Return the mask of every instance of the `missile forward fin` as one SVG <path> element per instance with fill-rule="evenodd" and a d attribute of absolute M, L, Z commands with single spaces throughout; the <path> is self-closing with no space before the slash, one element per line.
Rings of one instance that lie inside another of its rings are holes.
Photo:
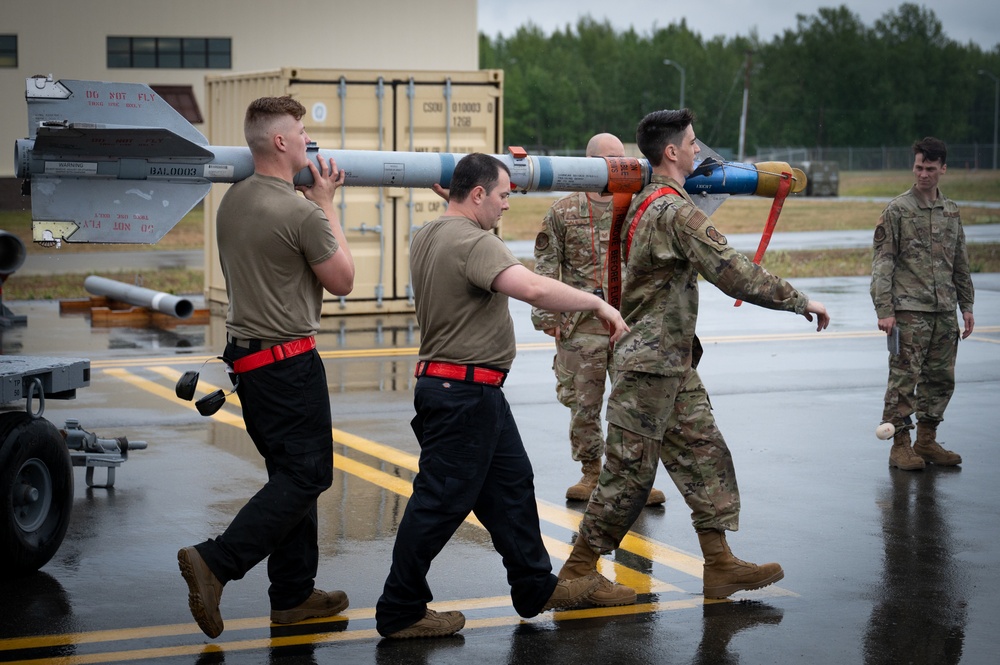
<path fill-rule="evenodd" d="M 685 183 L 686 188 L 697 206 L 707 215 L 713 214 L 729 197 L 729 193 L 710 193 L 703 191 L 699 191 Z M 697 166 L 695 171 L 688 179 L 691 183 L 694 178 L 710 174 L 714 168 L 725 163 L 721 155 L 698 139 L 696 139 L 702 160 Z M 704 165 L 704 170 L 700 167 Z"/>

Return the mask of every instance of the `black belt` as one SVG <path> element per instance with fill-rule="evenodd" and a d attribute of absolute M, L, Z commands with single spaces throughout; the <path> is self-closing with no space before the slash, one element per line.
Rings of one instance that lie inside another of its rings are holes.
<path fill-rule="evenodd" d="M 237 347 L 249 350 L 255 352 L 268 349 L 281 344 L 284 342 L 268 342 L 258 339 L 246 339 L 233 337 L 227 333 L 227 341 Z"/>

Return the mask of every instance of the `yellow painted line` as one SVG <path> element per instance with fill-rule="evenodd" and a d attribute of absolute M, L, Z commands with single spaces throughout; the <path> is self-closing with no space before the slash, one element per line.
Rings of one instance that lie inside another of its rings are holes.
<path fill-rule="evenodd" d="M 693 555 L 633 532 L 628 532 L 619 548 L 700 579 L 702 575 L 703 560 L 699 556 Z M 333 435 L 335 442 L 414 473 L 418 471 L 418 457 L 389 446 L 333 428 Z M 341 455 L 335 455 L 334 467 L 407 498 L 411 493 L 411 486 L 409 482 Z M 673 586 L 602 557 L 600 561 L 600 570 L 605 576 L 632 587 L 640 593 L 678 589 Z M 543 521 L 576 532 L 582 517 L 580 512 L 537 499 L 539 516 Z M 154 386 L 156 393 L 177 401 L 181 400 L 153 382 L 147 382 L 121 370 L 105 370 L 110 374 L 121 378 L 128 377 L 135 380 L 134 385 L 150 391 Z M 570 545 L 543 535 L 547 550 L 559 559 L 566 560 L 571 549 Z M 222 409 L 213 417 L 245 430 L 243 420 Z M 169 367 L 155 366 L 148 368 L 174 383 L 181 374 Z M 197 392 L 206 394 L 217 389 L 215 385 L 200 380 Z M 466 521 L 475 526 L 484 528 L 471 513 Z M 235 394 L 226 399 L 239 403 Z"/>
<path fill-rule="evenodd" d="M 83 665 L 93 663 L 132 661 L 192 655 L 224 655 L 228 653 L 296 646 L 328 644 L 380 638 L 374 628 L 347 629 L 288 636 L 213 642 L 167 647 L 116 651 L 17 661 L 7 661 L 24 665 L 46 663 L 65 665 Z M 733 601 L 704 599 L 698 595 L 687 598 L 615 607 L 555 611 L 528 620 L 515 615 L 468 619 L 462 633 L 480 629 L 530 624 L 538 626 L 555 625 L 561 622 L 604 617 L 623 617 L 693 609 L 706 604 L 728 603 Z M 92 643 L 115 640 L 114 633 L 135 633 L 139 630 L 129 631 L 102 631 L 52 636 L 62 641 L 46 644 L 34 644 L 9 648 L 25 648 Z M 459 600 L 433 604 L 440 611 L 459 610 L 472 611 L 485 608 L 501 607 L 510 603 L 506 596 L 483 600 L 487 603 L 470 604 Z M 302 624 L 325 624 L 354 619 L 372 619 L 375 609 L 369 608 L 362 611 L 344 613 L 343 618 L 311 620 Z M 262 619 L 253 619 L 254 628 L 264 628 L 272 624 Z M 174 634 L 201 633 L 192 623 L 192 631 L 180 630 Z M 230 621 L 225 624 L 228 632 L 236 622 Z M 161 627 L 187 629 L 186 625 Z"/>
<path fill-rule="evenodd" d="M 824 331 L 820 333 L 811 330 L 807 332 L 746 335 L 725 335 L 700 337 L 702 342 L 711 344 L 809 340 L 852 339 L 884 337 L 882 331 Z M 217 355 L 185 355 L 180 354 L 172 356 L 106 359 L 90 361 L 92 368 L 102 369 L 114 367 L 146 367 L 153 364 L 182 365 L 200 365 L 206 361 L 217 357 Z M 321 351 L 320 356 L 325 359 L 374 359 L 392 357 L 417 357 L 419 347 L 395 347 Z M 517 345 L 517 351 L 554 350 L 554 343 L 550 341 L 522 343 Z M 996 340 L 978 338 L 975 333 L 1000 333 L 1000 326 L 978 326 L 970 340 L 976 340 L 997 343 Z"/>
<path fill-rule="evenodd" d="M 374 628 L 365 629 L 330 631 L 299 635 L 185 645 L 170 647 L 150 648 L 75 655 L 8 662 L 21 665 L 48 663 L 63 665 L 83 665 L 97 663 L 149 660 L 159 658 L 200 655 L 205 656 L 214 655 L 223 656 L 228 653 L 296 646 L 327 644 L 380 638 Z M 542 625 L 588 618 L 612 616 L 630 616 L 695 608 L 706 603 L 716 602 L 693 597 L 685 600 L 646 603 L 628 606 L 561 611 L 526 620 L 516 615 L 468 619 L 463 630 L 464 635 L 471 630 L 528 624 Z M 449 603 L 436 603 L 434 607 L 440 610 L 455 609 L 470 609 L 464 605 Z M 83 641 L 65 643 L 80 645 Z M 93 636 L 115 631 L 103 631 Z M 89 634 L 77 634 L 85 638 Z"/>
<path fill-rule="evenodd" d="M 210 644 L 190 645 L 17 661 L 23 663 L 88 663 L 175 656 L 214 651 L 220 652 L 379 638 L 374 629 L 349 629 L 350 620 L 372 620 L 375 615 L 374 607 L 346 611 L 336 617 L 311 619 L 296 625 L 348 623 L 347 629 L 284 637 L 214 642 Z M 468 620 L 464 630 L 489 627 L 512 626 L 523 623 L 542 624 L 611 616 L 627 616 L 695 608 L 701 605 L 734 602 L 729 600 L 714 600 L 692 595 L 687 598 L 615 607 L 562 610 L 527 619 L 510 615 Z M 96 631 L 0 640 L 0 651 L 65 646 L 202 634 L 195 623 L 140 628 Z M 509 596 L 435 602 L 432 606 L 439 611 L 456 610 L 470 612 L 509 607 Z M 276 626 L 265 618 L 249 618 L 225 621 L 227 637 L 236 631 L 261 630 Z M 771 597 L 785 594 L 770 592 Z M 757 592 L 766 593 L 767 588 Z"/>
<path fill-rule="evenodd" d="M 333 435 L 335 442 L 414 472 L 418 471 L 418 457 L 379 443 L 335 429 Z M 410 497 L 412 490 L 410 482 L 384 472 L 342 455 L 334 455 L 334 468 L 405 497 Z M 603 557 L 600 562 L 600 571 L 608 577 L 633 588 L 639 593 L 658 591 L 680 590 L 674 586 Z M 151 393 L 180 402 L 176 395 L 154 382 L 138 377 L 123 369 L 107 369 L 107 373 Z M 545 521 L 573 530 L 579 525 L 580 514 L 567 510 L 560 513 L 553 507 L 549 511 L 539 502 L 539 514 L 559 517 Z M 549 553 L 564 561 L 568 557 L 571 546 L 544 534 L 543 541 Z M 223 409 L 212 416 L 218 421 L 246 430 L 242 419 Z M 179 372 L 168 367 L 156 366 L 149 369 L 174 382 L 179 378 Z M 216 390 L 217 386 L 199 380 L 197 393 L 207 393 Z M 486 529 L 471 513 L 465 521 L 474 526 Z M 237 395 L 232 395 L 226 400 L 235 399 Z M 664 552 L 670 548 L 660 545 Z M 695 560 L 700 571 L 700 560 Z"/>
<path fill-rule="evenodd" d="M 703 559 L 630 532 L 622 542 L 621 548 L 661 564 L 700 578 L 702 573 Z M 333 428 L 334 441 L 398 467 L 417 473 L 418 469 L 418 456 Z M 411 489 L 408 482 L 337 454 L 334 463 L 335 467 L 405 497 L 410 497 Z M 577 530 L 582 516 L 580 512 L 537 499 L 539 517 L 544 521 L 573 531 Z M 651 586 L 648 578 L 636 579 L 629 571 L 616 564 L 611 567 L 609 559 L 601 558 L 602 574 L 635 588 L 641 593 L 647 593 L 653 590 L 664 590 L 670 586 L 662 582 Z M 565 561 L 571 548 L 567 544 L 547 538 L 546 546 L 549 551 Z M 155 366 L 148 368 L 174 383 L 181 374 L 169 367 Z M 198 392 L 211 392 L 217 389 L 214 385 L 199 381 Z M 477 526 L 483 527 L 471 514 L 467 521 Z M 615 572 L 603 572 L 608 567 L 613 568 Z M 226 400 L 236 399 L 235 394 Z"/>
<path fill-rule="evenodd" d="M 120 631 L 106 631 L 81 635 L 30 638 L 41 642 L 24 642 L 22 646 L 14 646 L 8 641 L 0 641 L 0 647 L 8 649 L 60 644 L 106 641 L 116 634 L 121 635 L 118 639 L 144 639 L 163 635 L 196 634 L 200 632 L 193 623 Z M 622 548 L 659 563 L 697 577 L 701 575 L 701 559 L 640 535 L 629 533 L 622 544 Z M 415 472 L 419 466 L 417 456 L 334 428 L 333 433 L 335 441 L 355 450 Z M 335 468 L 405 497 L 409 497 L 413 486 L 407 481 L 341 455 L 334 455 Z M 680 588 L 602 557 L 599 564 L 602 574 L 634 588 L 640 593 L 663 592 L 684 593 Z M 172 391 L 155 382 L 137 376 L 122 368 L 107 368 L 106 373 L 148 393 L 173 401 L 181 402 Z M 540 517 L 547 522 L 572 530 L 577 529 L 581 515 L 575 511 L 540 501 L 538 507 Z M 569 545 L 543 534 L 543 539 L 548 552 L 565 561 L 571 549 Z M 213 416 L 215 420 L 246 430 L 242 417 L 223 409 Z M 270 623 L 262 619 L 247 619 L 227 622 L 229 630 L 256 628 Z M 181 373 L 171 367 L 155 366 L 148 368 L 173 383 Z M 205 394 L 218 389 L 213 384 L 199 381 L 198 393 Z M 607 617 L 609 607 L 584 611 Z M 136 653 L 136 658 L 153 657 L 157 650 Z M 468 608 L 473 601 L 455 601 L 456 606 Z M 477 604 L 491 606 L 495 599 L 482 599 Z M 473 515 L 466 521 L 483 528 Z M 188 653 L 171 651 L 163 655 L 184 655 Z M 501 600 L 505 606 L 510 601 L 504 596 Z M 229 397 L 238 404 L 236 395 Z"/>
<path fill-rule="evenodd" d="M 359 629 L 294 636 L 233 641 L 224 643 L 198 644 L 68 656 L 12 662 L 31 663 L 55 663 L 71 665 L 209 654 L 378 638 L 375 629 Z M 159 638 L 201 634 L 195 623 L 20 638 L 0 639 L 0 651 Z M 529 621 L 540 623 L 599 617 L 632 615 L 691 608 L 706 603 L 720 602 L 693 595 L 687 599 L 609 608 L 596 608 L 562 611 Z M 645 537 L 630 534 L 626 539 L 630 544 L 629 550 L 641 555 L 682 570 L 697 565 L 696 577 L 700 575 L 701 560 Z M 412 490 L 411 483 L 341 455 L 336 455 L 334 467 L 408 498 Z M 640 593 L 660 592 L 686 593 L 681 589 L 602 557 L 601 564 L 602 573 L 634 588 Z M 434 607 L 442 610 L 455 609 L 470 611 L 509 607 L 509 596 L 465 599 L 434 603 Z M 107 373 L 137 388 L 167 399 L 178 400 L 172 391 L 120 368 L 108 368 Z M 573 529 L 578 524 L 580 513 L 541 501 L 539 507 L 540 517 L 558 525 Z M 515 615 L 468 620 L 465 630 L 499 626 L 513 626 L 527 621 Z M 388 446 L 334 430 L 335 436 L 346 435 L 344 445 L 374 456 Z M 226 621 L 227 632 L 263 629 L 273 625 L 265 618 L 246 618 Z M 347 611 L 338 619 L 314 619 L 304 623 L 318 624 L 344 620 L 371 620 L 374 616 L 374 607 Z M 547 550 L 564 560 L 571 549 L 569 545 L 543 535 Z M 212 418 L 244 430 L 242 418 L 223 409 Z M 416 456 L 391 449 L 398 455 L 404 468 L 416 467 Z M 180 373 L 168 367 L 149 368 L 168 379 L 176 380 Z M 775 586 L 761 591 L 769 595 L 796 596 Z M 206 393 L 216 389 L 213 385 L 201 386 Z M 471 515 L 469 522 L 481 526 Z"/>

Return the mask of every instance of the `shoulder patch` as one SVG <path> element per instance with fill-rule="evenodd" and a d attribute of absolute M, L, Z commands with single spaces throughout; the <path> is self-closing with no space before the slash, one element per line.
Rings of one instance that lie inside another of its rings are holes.
<path fill-rule="evenodd" d="M 549 244 L 549 235 L 545 232 L 541 232 L 536 236 L 535 245 L 535 250 L 544 250 L 548 248 Z"/>
<path fill-rule="evenodd" d="M 692 231 L 697 230 L 707 222 L 709 218 L 699 209 L 695 207 L 692 207 L 688 209 L 685 222 L 685 226 Z"/>
<path fill-rule="evenodd" d="M 705 232 L 707 237 L 716 243 L 722 246 L 727 245 L 727 241 L 726 237 L 713 226 L 709 226 Z"/>
<path fill-rule="evenodd" d="M 875 228 L 874 239 L 875 243 L 880 243 L 884 241 L 887 234 L 884 227 L 881 223 Z"/>

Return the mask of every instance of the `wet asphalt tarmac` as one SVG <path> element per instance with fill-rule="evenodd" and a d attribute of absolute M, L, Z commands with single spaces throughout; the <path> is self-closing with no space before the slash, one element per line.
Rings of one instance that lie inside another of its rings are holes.
<path fill-rule="evenodd" d="M 69 253 L 54 249 L 41 249 L 32 247 L 17 275 L 52 274 L 56 273 L 85 274 L 95 266 L 110 265 L 124 271 L 172 268 L 203 269 L 205 262 L 203 250 L 101 252 Z M 815 231 L 779 233 L 772 237 L 768 248 L 773 251 L 784 251 L 804 249 L 841 249 L 870 247 L 872 240 L 872 230 L 855 230 L 851 231 Z M 1000 243 L 1000 224 L 982 224 L 965 227 L 968 243 Z M 760 233 L 728 234 L 729 244 L 740 251 L 752 253 L 758 248 Z M 533 259 L 533 240 L 506 242 L 518 258 Z M 993 206 L 988 202 L 977 202 L 978 206 Z"/>
<path fill-rule="evenodd" d="M 468 522 L 436 560 L 429 577 L 437 609 L 461 609 L 469 622 L 455 638 L 395 643 L 376 636 L 373 616 L 415 467 L 417 448 L 409 426 L 417 334 L 408 315 L 325 320 L 319 340 L 331 392 L 336 449 L 334 486 L 320 498 L 320 587 L 345 589 L 352 605 L 341 617 L 282 627 L 269 624 L 265 565 L 227 586 L 222 601 L 226 632 L 211 641 L 192 622 L 176 560 L 177 549 L 218 534 L 263 479 L 264 469 L 244 429 L 235 395 L 215 417 L 205 419 L 173 393 L 175 379 L 223 349 L 224 322 L 164 329 L 93 328 L 83 315 L 60 316 L 54 303 L 11 302 L 11 310 L 28 316 L 27 326 L 0 330 L 3 354 L 90 357 L 92 383 L 69 402 L 47 401 L 45 416 L 60 427 L 68 417 L 103 437 L 125 436 L 149 442 L 119 469 L 114 489 L 88 488 L 78 468 L 72 521 L 65 541 L 53 560 L 34 576 L 0 582 L 0 661 L 200 663 L 782 663 L 995 663 L 1000 642 L 1000 485 L 996 481 L 1000 401 L 1000 274 L 975 275 L 977 330 L 959 349 L 956 392 L 938 437 L 964 457 L 963 466 L 904 473 L 887 467 L 888 443 L 875 439 L 886 375 L 886 343 L 876 327 L 865 277 L 797 280 L 795 285 L 827 305 L 834 320 L 822 334 L 800 317 L 733 303 L 713 287 L 703 284 L 699 333 L 707 350 L 700 369 L 736 464 L 742 495 L 741 529 L 728 540 L 741 559 L 781 562 L 786 577 L 775 586 L 708 603 L 701 597 L 700 556 L 688 511 L 664 472 L 656 483 L 669 497 L 665 507 L 645 510 L 621 549 L 605 559 L 604 572 L 639 589 L 637 606 L 565 611 L 521 621 L 511 609 L 503 567 L 484 530 Z M 555 401 L 550 339 L 531 329 L 526 305 L 513 304 L 520 351 L 505 389 L 533 464 L 543 532 L 556 569 L 567 554 L 583 506 L 564 502 L 563 493 L 580 475 L 567 444 L 568 411 Z M 225 384 L 220 363 L 203 368 L 199 395 Z"/>

